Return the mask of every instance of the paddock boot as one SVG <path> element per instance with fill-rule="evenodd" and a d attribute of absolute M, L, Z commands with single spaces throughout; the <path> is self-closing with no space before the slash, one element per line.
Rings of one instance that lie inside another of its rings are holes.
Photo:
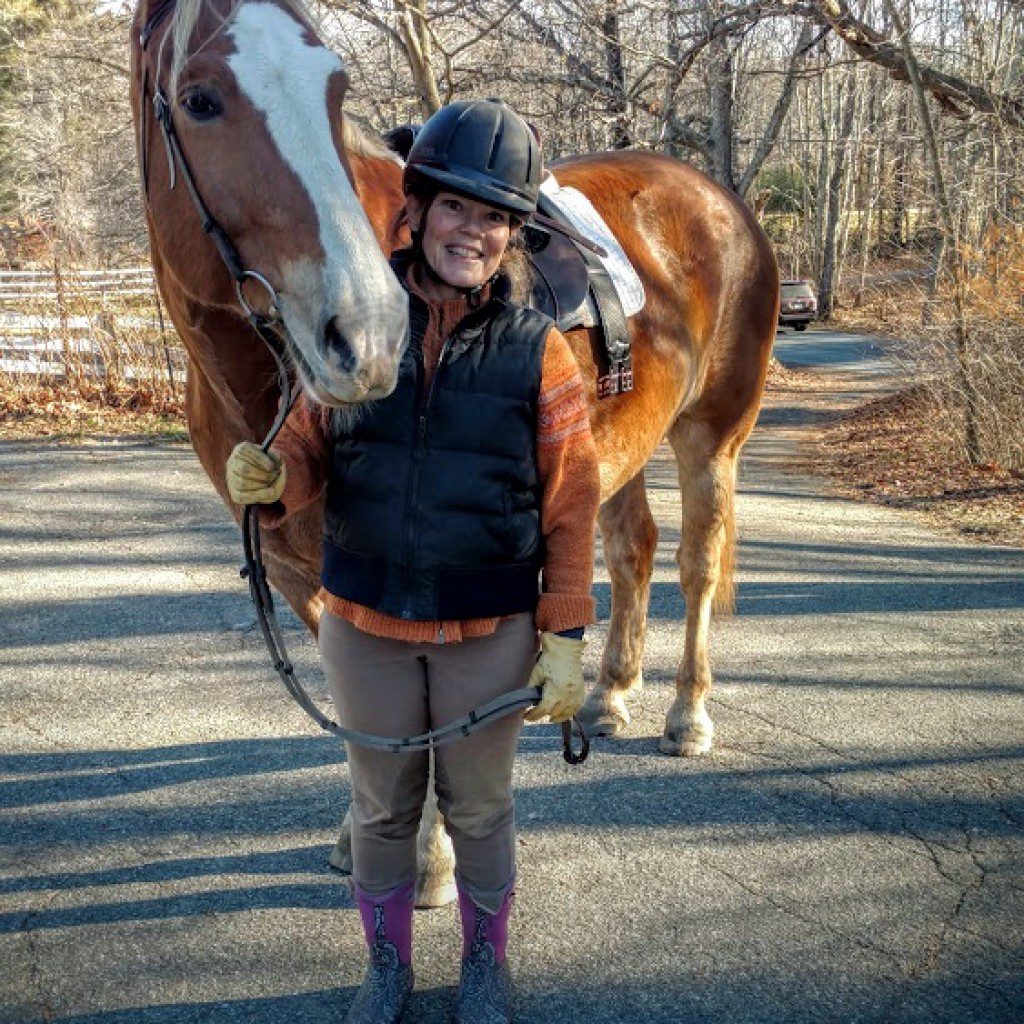
<path fill-rule="evenodd" d="M 496 914 L 492 914 L 479 907 L 458 882 L 458 897 L 463 934 L 463 955 L 460 978 L 452 1024 L 512 1024 L 513 985 L 506 959 L 509 917 L 514 894 L 510 885 Z"/>
<path fill-rule="evenodd" d="M 366 974 L 345 1019 L 347 1024 L 397 1024 L 413 987 L 414 978 L 411 963 L 413 900 L 414 887 L 411 883 L 383 896 L 373 896 L 354 885 L 356 903 L 360 913 L 369 953 L 369 962 Z"/>

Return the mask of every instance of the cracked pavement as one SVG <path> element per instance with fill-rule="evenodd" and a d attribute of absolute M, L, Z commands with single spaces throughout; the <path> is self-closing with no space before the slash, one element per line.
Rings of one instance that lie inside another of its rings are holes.
<path fill-rule="evenodd" d="M 714 626 L 716 749 L 701 760 L 674 760 L 656 753 L 681 648 L 683 606 L 674 575 L 679 503 L 666 450 L 649 466 L 648 491 L 660 531 L 643 689 L 632 696 L 633 725 L 620 739 L 598 742 L 586 767 L 565 766 L 553 726 L 528 729 L 516 768 L 521 874 L 512 945 L 521 1022 L 693 1021 L 702 1024 L 1014 1022 L 1024 1014 L 1024 551 L 976 546 L 937 533 L 904 513 L 829 497 L 823 484 L 794 470 L 794 444 L 819 421 L 821 395 L 775 395 L 745 451 L 739 512 L 742 541 L 737 615 Z M 349 794 L 343 752 L 288 701 L 268 663 L 242 581 L 238 536 L 186 446 L 124 441 L 70 444 L 0 443 L 0 701 L 0 1021 L 151 1022 L 342 1021 L 364 964 L 356 912 L 326 859 Z M 885 356 L 860 337 L 814 332 L 780 335 L 776 351 L 786 363 L 828 367 L 848 385 L 828 402 L 848 401 L 887 384 Z M 405 1021 L 443 1021 L 457 979 L 458 929 L 450 907 L 416 916 L 416 991 Z M 288 639 L 299 673 L 323 697 L 314 644 L 288 615 Z M 594 677 L 605 630 L 592 629 L 588 676 Z M 610 588 L 602 567 L 595 588 L 606 620 Z"/>

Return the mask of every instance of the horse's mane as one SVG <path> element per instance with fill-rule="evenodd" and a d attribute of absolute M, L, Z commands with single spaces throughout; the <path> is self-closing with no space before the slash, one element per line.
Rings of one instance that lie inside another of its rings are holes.
<path fill-rule="evenodd" d="M 197 49 L 190 51 L 189 46 L 199 20 L 205 9 L 214 9 L 211 0 L 177 0 L 170 17 L 169 30 L 165 36 L 159 59 L 162 64 L 164 56 L 164 46 L 170 44 L 170 89 L 175 92 L 181 74 L 189 58 Z M 226 4 L 217 4 L 219 23 L 208 39 L 198 44 L 199 51 L 229 23 L 243 0 L 227 0 Z M 317 31 L 316 21 L 303 0 L 279 0 L 299 20 L 313 30 Z"/>
<path fill-rule="evenodd" d="M 360 156 L 372 159 L 385 159 L 398 163 L 400 166 L 403 162 L 400 156 L 386 145 L 379 137 L 368 132 L 360 126 L 348 114 L 343 114 L 343 132 L 342 139 L 345 150 L 351 155 Z"/>

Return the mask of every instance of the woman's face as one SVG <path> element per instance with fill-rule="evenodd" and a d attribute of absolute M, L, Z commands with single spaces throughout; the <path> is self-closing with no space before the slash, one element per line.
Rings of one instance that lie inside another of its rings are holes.
<path fill-rule="evenodd" d="M 454 288 L 474 288 L 486 282 L 497 270 L 512 232 L 509 213 L 485 204 L 450 192 L 440 191 L 430 205 L 422 232 L 422 249 L 429 264 L 443 281 Z M 414 230 L 421 226 L 422 206 L 416 196 L 407 197 L 409 220 Z"/>

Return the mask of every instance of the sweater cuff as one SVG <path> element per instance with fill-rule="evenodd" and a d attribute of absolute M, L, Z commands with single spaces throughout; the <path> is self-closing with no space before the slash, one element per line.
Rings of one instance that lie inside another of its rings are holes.
<path fill-rule="evenodd" d="M 595 600 L 590 594 L 572 594 L 545 592 L 540 595 L 535 617 L 535 626 L 539 631 L 556 632 L 590 624 L 595 621 Z"/>

